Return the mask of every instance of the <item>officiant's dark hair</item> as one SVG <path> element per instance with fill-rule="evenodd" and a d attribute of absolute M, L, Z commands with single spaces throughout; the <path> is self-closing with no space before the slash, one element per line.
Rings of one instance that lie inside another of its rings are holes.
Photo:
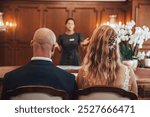
<path fill-rule="evenodd" d="M 67 18 L 65 22 L 66 25 L 70 19 L 71 20 L 74 22 L 75 25 L 75 19 L 73 18 Z"/>

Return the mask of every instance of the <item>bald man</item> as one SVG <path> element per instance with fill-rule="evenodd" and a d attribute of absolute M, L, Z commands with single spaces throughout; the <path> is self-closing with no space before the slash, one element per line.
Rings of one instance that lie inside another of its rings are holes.
<path fill-rule="evenodd" d="M 41 28 L 37 30 L 34 35 L 33 40 L 31 40 L 31 45 L 33 49 L 33 57 L 32 57 L 30 62 L 27 64 L 17 69 L 6 74 L 5 74 L 3 82 L 2 100 L 3 99 L 5 99 L 6 92 L 9 90 L 11 90 L 21 86 L 34 85 L 42 85 L 49 86 L 66 91 L 67 93 L 71 95 L 76 88 L 75 77 L 75 76 L 59 68 L 55 67 L 55 66 L 52 62 L 51 58 L 54 53 L 55 49 L 56 38 L 54 33 L 50 30 L 46 28 Z"/>

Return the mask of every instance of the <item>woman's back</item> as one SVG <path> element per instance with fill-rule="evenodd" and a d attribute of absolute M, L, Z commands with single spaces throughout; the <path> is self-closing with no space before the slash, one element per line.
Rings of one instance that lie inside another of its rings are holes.
<path fill-rule="evenodd" d="M 78 87 L 80 88 L 84 88 L 99 85 L 108 86 L 112 86 L 122 88 L 126 90 L 131 90 L 136 93 L 137 93 L 136 81 L 136 77 L 132 69 L 131 69 L 123 64 L 122 63 L 120 59 L 120 54 L 119 50 L 118 37 L 114 29 L 109 26 L 105 25 L 103 25 L 99 27 L 95 29 L 95 30 L 93 33 L 88 46 L 87 49 L 86 55 L 83 61 L 82 68 L 79 72 L 78 79 L 77 78 Z"/>
<path fill-rule="evenodd" d="M 131 68 L 128 66 L 121 64 L 118 70 L 117 70 L 117 73 L 116 73 L 116 79 L 114 80 L 114 83 L 112 83 L 112 86 L 116 87 L 121 88 L 128 91 L 133 91 L 134 92 L 137 93 L 137 90 L 136 90 L 137 88 L 132 88 L 132 85 L 135 85 L 135 86 L 133 86 L 133 87 L 136 87 L 136 84 L 134 83 L 136 79 Z M 80 69 L 77 77 L 77 84 L 79 89 L 83 89 L 89 87 L 101 85 L 100 86 L 108 86 L 104 80 L 104 82 L 99 81 L 96 79 L 95 78 L 89 78 L 93 80 L 91 83 L 89 80 L 87 80 L 89 77 L 88 78 L 86 77 L 86 71 L 85 71 L 85 68 L 82 68 Z M 111 76 L 111 73 L 110 73 Z"/>
<path fill-rule="evenodd" d="M 130 80 L 131 76 L 130 75 L 130 71 L 128 67 L 122 64 L 121 64 L 120 68 L 118 70 L 116 76 L 117 74 L 117 78 L 114 82 L 114 86 L 117 87 L 121 88 L 125 90 L 130 90 L 131 86 L 130 88 L 131 84 L 130 86 Z"/>

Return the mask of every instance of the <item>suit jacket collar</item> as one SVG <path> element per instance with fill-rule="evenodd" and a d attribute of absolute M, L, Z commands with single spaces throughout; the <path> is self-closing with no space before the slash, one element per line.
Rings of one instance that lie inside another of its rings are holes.
<path fill-rule="evenodd" d="M 30 64 L 35 65 L 54 65 L 51 61 L 39 60 L 32 60 L 28 63 Z"/>
<path fill-rule="evenodd" d="M 32 57 L 31 60 L 40 60 L 51 61 L 52 63 L 52 59 L 45 57 Z"/>

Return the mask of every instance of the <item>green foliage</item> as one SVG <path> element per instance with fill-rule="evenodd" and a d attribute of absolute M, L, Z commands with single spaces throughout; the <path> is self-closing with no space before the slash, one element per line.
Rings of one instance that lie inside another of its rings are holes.
<path fill-rule="evenodd" d="M 133 50 L 132 50 L 130 45 L 127 43 L 120 43 L 120 47 L 121 59 L 124 60 L 132 60 L 134 55 L 134 54 Z"/>

